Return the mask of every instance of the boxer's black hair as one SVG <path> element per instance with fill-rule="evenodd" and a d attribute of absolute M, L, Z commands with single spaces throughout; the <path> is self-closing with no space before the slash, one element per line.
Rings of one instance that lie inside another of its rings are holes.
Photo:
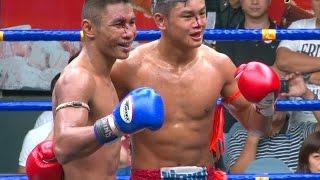
<path fill-rule="evenodd" d="M 177 3 L 187 3 L 188 0 L 153 0 L 152 10 L 153 14 L 156 13 L 160 13 L 168 16 L 171 10 L 171 9 L 175 7 Z"/>
<path fill-rule="evenodd" d="M 82 11 L 82 19 L 87 19 L 92 21 L 95 25 L 99 25 L 101 21 L 101 11 L 104 10 L 105 7 L 110 4 L 125 3 L 131 3 L 131 0 L 85 0 Z"/>

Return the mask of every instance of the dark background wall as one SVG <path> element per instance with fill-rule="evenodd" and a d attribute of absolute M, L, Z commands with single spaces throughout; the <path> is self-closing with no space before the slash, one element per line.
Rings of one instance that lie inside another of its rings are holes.
<path fill-rule="evenodd" d="M 41 113 L 41 111 L 0 111 L 0 173 L 15 173 L 18 167 L 18 160 L 24 137 L 28 131 L 28 130 L 32 129 L 37 118 Z M 34 100 L 45 99 L 43 98 L 36 98 L 32 97 L 30 98 L 18 99 L 21 100 Z M 16 100 L 19 98 L 0 98 L 0 100 Z M 49 100 L 47 97 L 45 100 Z"/>

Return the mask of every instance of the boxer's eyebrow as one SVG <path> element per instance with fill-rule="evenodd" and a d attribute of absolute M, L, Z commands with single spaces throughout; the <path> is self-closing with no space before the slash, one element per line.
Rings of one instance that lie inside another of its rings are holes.
<path fill-rule="evenodd" d="M 118 17 L 112 20 L 111 23 L 112 24 L 122 23 L 126 21 L 126 19 L 122 16 L 120 17 Z"/>
<path fill-rule="evenodd" d="M 118 17 L 114 19 L 111 21 L 111 25 L 117 24 L 121 24 L 126 22 L 127 20 L 125 17 L 121 16 L 122 17 Z M 135 22 L 136 18 L 137 17 L 134 17 L 130 18 L 129 22 Z"/>
<path fill-rule="evenodd" d="M 180 13 L 183 15 L 188 14 L 192 14 L 194 12 L 190 10 L 184 10 Z"/>
<path fill-rule="evenodd" d="M 200 9 L 200 12 L 206 12 L 206 7 L 202 7 L 204 8 Z"/>
<path fill-rule="evenodd" d="M 180 13 L 183 15 L 187 15 L 195 13 L 191 10 L 184 10 Z M 206 7 L 202 7 L 204 8 L 202 8 L 197 12 L 206 12 Z"/>

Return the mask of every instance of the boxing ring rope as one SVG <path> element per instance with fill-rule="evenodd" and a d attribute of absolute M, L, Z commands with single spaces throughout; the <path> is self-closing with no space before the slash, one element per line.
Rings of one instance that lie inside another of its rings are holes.
<path fill-rule="evenodd" d="M 205 29 L 204 38 L 208 40 L 228 40 L 232 41 L 237 40 L 320 40 L 320 29 L 250 29 Z M 78 41 L 83 40 L 84 37 L 82 32 L 78 30 L 0 30 L 0 41 Z M 0 100 L 0 111 L 40 111 L 51 110 L 52 106 L 51 101 L 14 101 Z M 306 179 L 311 180 L 316 179 L 320 179 L 320 174 L 290 174 L 284 173 L 282 174 L 228 174 L 228 179 L 233 180 L 248 179 L 263 180 L 274 179 L 272 180 L 294 179 Z M 320 109 L 320 100 L 301 100 L 297 101 L 283 100 L 276 101 L 276 110 L 279 111 L 311 111 Z M 159 31 L 155 30 L 148 30 L 144 31 L 142 30 L 137 32 L 136 41 L 145 41 L 156 40 L 161 36 Z M 10 179 L 15 180 L 25 180 L 28 178 L 23 174 L 0 174 L 0 180 L 6 180 Z M 126 180 L 130 178 L 127 176 L 118 176 L 117 179 L 122 180 Z"/>
<path fill-rule="evenodd" d="M 39 101 L 14 101 L 0 100 L 0 111 L 44 111 L 51 110 L 52 106 L 52 105 L 51 101 L 43 101 L 45 100 Z M 310 111 L 319 110 L 320 108 L 320 100 L 298 100 L 294 101 L 286 100 L 280 100 L 278 101 L 277 101 L 275 106 L 277 111 Z"/>
<path fill-rule="evenodd" d="M 206 29 L 204 34 L 204 38 L 208 40 L 268 40 L 313 40 L 320 39 L 320 29 L 236 29 Z M 82 31 L 76 30 L 4 30 L 0 31 L 0 41 L 80 41 L 83 37 Z M 137 34 L 136 41 L 148 41 L 158 39 L 160 36 L 160 32 L 156 30 L 140 30 Z"/>

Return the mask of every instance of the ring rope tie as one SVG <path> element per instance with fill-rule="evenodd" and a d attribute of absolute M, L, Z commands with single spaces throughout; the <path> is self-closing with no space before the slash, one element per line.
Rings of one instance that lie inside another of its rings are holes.
<path fill-rule="evenodd" d="M 2 31 L 0 31 L 0 41 L 3 41 L 4 39 L 4 32 Z"/>
<path fill-rule="evenodd" d="M 262 29 L 262 39 L 265 40 L 276 40 L 276 30 L 274 29 Z"/>

